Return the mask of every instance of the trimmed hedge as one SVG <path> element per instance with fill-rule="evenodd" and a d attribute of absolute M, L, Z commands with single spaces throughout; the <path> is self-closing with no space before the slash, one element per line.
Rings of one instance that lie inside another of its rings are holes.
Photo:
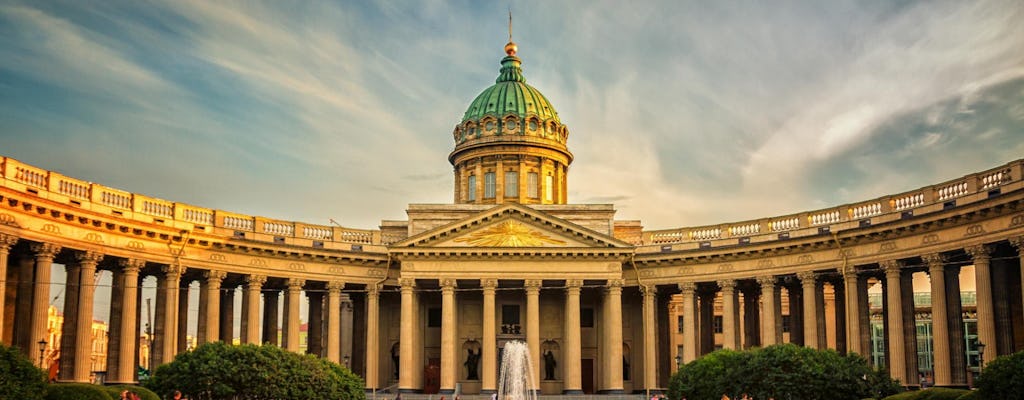
<path fill-rule="evenodd" d="M 111 400 L 110 395 L 105 387 L 97 385 L 84 383 L 61 383 L 57 384 L 51 384 L 46 388 L 45 400 Z"/>
<path fill-rule="evenodd" d="M 1019 398 L 1024 395 L 1024 350 L 1011 355 L 1002 356 L 985 365 L 976 382 L 980 398 L 989 399 L 1004 399 Z"/>
<path fill-rule="evenodd" d="M 733 398 L 740 398 L 744 393 L 758 399 L 763 398 L 817 400 L 879 398 L 898 393 L 901 389 L 897 382 L 890 379 L 885 371 L 872 369 L 864 358 L 853 354 L 843 356 L 832 350 L 817 350 L 789 344 L 785 344 L 747 351 L 719 350 L 704 356 L 683 366 L 671 379 L 669 386 L 669 398 L 676 399 L 684 397 L 691 400 L 710 399 L 720 399 L 723 394 Z"/>
<path fill-rule="evenodd" d="M 906 392 L 887 397 L 883 400 L 957 400 L 970 393 L 970 390 L 943 388 L 930 388 L 922 390 Z"/>
<path fill-rule="evenodd" d="M 145 387 L 133 385 L 115 385 L 105 387 L 113 400 L 119 400 L 121 391 L 127 390 L 136 393 L 143 400 L 161 400 L 160 396 Z"/>
<path fill-rule="evenodd" d="M 0 399 L 37 400 L 42 399 L 45 392 L 45 373 L 37 367 L 15 347 L 10 347 L 0 344 Z"/>

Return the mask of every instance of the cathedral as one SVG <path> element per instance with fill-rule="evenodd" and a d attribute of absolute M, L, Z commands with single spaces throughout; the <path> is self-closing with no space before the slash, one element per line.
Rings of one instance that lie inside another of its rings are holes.
<path fill-rule="evenodd" d="M 59 343 L 59 381 L 88 381 L 92 348 L 89 337 L 96 297 L 111 298 L 106 382 L 135 383 L 144 321 L 141 282 L 148 278 L 157 282 L 150 348 L 153 368 L 188 350 L 186 336 L 195 331 L 197 342 L 267 343 L 341 362 L 365 379 L 368 392 L 494 394 L 505 342 L 524 341 L 529 349 L 536 388 L 543 394 L 614 394 L 664 391 L 674 369 L 718 348 L 741 349 L 789 342 L 803 346 L 862 354 L 886 369 L 906 386 L 918 386 L 922 371 L 938 386 L 965 385 L 972 365 L 1024 349 L 1024 304 L 1020 255 L 1024 240 L 1024 159 L 905 192 L 814 210 L 711 225 L 645 231 L 641 221 L 617 219 L 613 204 L 572 204 L 567 194 L 570 167 L 569 128 L 542 92 L 527 84 L 515 43 L 507 43 L 496 81 L 472 100 L 452 131 L 453 200 L 451 204 L 410 204 L 406 220 L 385 220 L 374 230 L 310 224 L 184 204 L 88 182 L 4 157 L 0 166 L 0 295 L 2 343 L 21 347 L 31 359 L 45 351 L 52 267 L 66 267 L 64 318 Z M 961 269 L 972 268 L 976 300 L 968 306 L 961 297 Z M 873 336 L 871 290 L 880 290 L 879 334 Z M 918 303 L 913 283 L 916 274 L 926 280 L 930 303 Z M 926 339 L 916 323 L 923 309 L 930 316 Z M 100 270 L 113 276 L 109 287 L 94 284 Z"/>

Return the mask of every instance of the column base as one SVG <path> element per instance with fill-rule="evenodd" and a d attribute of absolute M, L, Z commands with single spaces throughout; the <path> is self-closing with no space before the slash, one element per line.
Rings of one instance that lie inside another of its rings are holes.
<path fill-rule="evenodd" d="M 625 394 L 624 390 L 622 389 L 605 389 L 603 390 L 599 390 L 598 389 L 597 394 L 607 395 L 606 394 L 610 395 L 611 394 Z"/>
<path fill-rule="evenodd" d="M 455 390 L 453 389 L 440 389 L 438 393 L 438 394 L 443 395 L 451 395 L 455 393 Z"/>
<path fill-rule="evenodd" d="M 498 392 L 494 389 L 482 389 L 479 394 L 484 395 L 489 395 L 497 393 Z"/>
<path fill-rule="evenodd" d="M 573 389 L 569 390 L 563 390 L 562 393 L 564 395 L 581 395 L 585 393 L 581 390 L 576 389 Z"/>
<path fill-rule="evenodd" d="M 652 395 L 659 394 L 666 394 L 667 392 L 665 388 L 653 388 L 648 390 L 646 389 L 641 389 L 635 390 L 634 389 L 633 394 L 646 394 L 648 393 Z"/>
<path fill-rule="evenodd" d="M 397 392 L 405 394 L 406 393 L 413 394 L 420 393 L 421 391 L 421 389 L 415 389 L 401 388 L 397 390 L 399 391 Z"/>

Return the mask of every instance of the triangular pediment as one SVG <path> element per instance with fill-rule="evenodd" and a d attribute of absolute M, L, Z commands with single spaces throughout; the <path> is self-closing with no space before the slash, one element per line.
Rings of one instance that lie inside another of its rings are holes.
<path fill-rule="evenodd" d="M 427 231 L 390 246 L 393 248 L 584 248 L 632 248 L 630 244 L 554 216 L 519 204 L 509 204 L 496 207 L 460 221 Z"/>

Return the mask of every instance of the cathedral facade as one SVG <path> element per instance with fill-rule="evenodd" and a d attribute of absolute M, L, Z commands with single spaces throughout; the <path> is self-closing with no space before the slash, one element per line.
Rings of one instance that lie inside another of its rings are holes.
<path fill-rule="evenodd" d="M 293 351 L 305 350 L 346 365 L 365 379 L 367 390 L 391 388 L 410 393 L 491 393 L 495 391 L 503 344 L 517 339 L 528 343 L 537 387 L 542 394 L 623 393 L 663 390 L 676 367 L 720 347 L 738 349 L 786 342 L 872 356 L 870 287 L 882 287 L 883 363 L 905 386 L 919 385 L 918 344 L 912 275 L 928 273 L 932 342 L 930 374 L 936 385 L 963 385 L 968 378 L 967 337 L 986 344 L 984 360 L 1024 349 L 1024 305 L 1020 254 L 1024 241 L 1024 159 L 910 191 L 823 209 L 738 222 L 650 231 L 639 221 L 616 220 L 613 204 L 570 204 L 566 189 L 573 156 L 568 147 L 569 130 L 544 94 L 526 83 L 515 43 L 507 44 L 497 81 L 474 99 L 453 132 L 453 203 L 408 205 L 406 221 L 383 221 L 376 231 L 301 223 L 183 204 L 87 182 L 4 157 L 0 166 L 0 291 L 2 342 L 19 346 L 31 358 L 45 348 L 52 265 L 66 266 L 64 318 L 60 346 L 60 380 L 88 381 L 92 311 L 98 294 L 111 298 L 106 374 L 107 382 L 136 382 L 143 313 L 141 281 L 150 275 L 158 280 L 151 348 L 153 368 L 188 350 L 185 339 L 193 329 L 199 343 L 217 341 L 276 344 Z M 970 265 L 975 272 L 977 332 L 965 332 L 959 272 Z M 307 342 L 300 344 L 300 302 L 309 301 Z M 108 288 L 95 284 L 97 271 L 110 271 L 114 281 Z M 190 325 L 190 291 L 197 290 L 200 302 Z"/>

